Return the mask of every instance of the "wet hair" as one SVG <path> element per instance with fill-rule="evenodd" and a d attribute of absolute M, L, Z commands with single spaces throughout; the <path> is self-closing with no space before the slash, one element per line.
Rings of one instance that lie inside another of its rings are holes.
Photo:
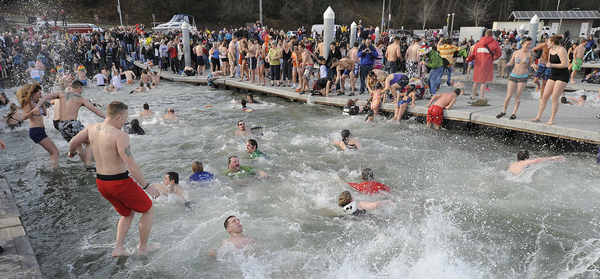
<path fill-rule="evenodd" d="M 254 146 L 252 147 L 258 148 L 258 146 L 257 141 L 253 139 L 249 139 L 247 142 L 251 144 L 251 146 Z"/>
<path fill-rule="evenodd" d="M 78 80 L 76 80 L 72 82 L 71 87 L 71 88 L 78 89 L 83 87 L 84 86 L 82 82 Z"/>
<path fill-rule="evenodd" d="M 373 88 L 374 90 L 383 89 L 384 86 L 380 83 L 379 82 L 375 84 Z"/>
<path fill-rule="evenodd" d="M 568 104 L 569 103 L 566 97 L 564 96 L 562 97 L 561 98 L 561 103 L 564 104 Z"/>
<path fill-rule="evenodd" d="M 348 130 L 344 130 L 341 132 L 342 140 L 345 143 L 351 135 L 350 131 Z"/>
<path fill-rule="evenodd" d="M 143 104 L 143 109 L 146 110 L 150 109 L 149 108 L 149 105 L 146 103 Z"/>
<path fill-rule="evenodd" d="M 355 100 L 349 99 L 348 100 L 346 105 L 349 106 L 354 106 L 356 102 L 357 101 L 360 99 L 353 99 Z"/>
<path fill-rule="evenodd" d="M 350 192 L 346 190 L 339 195 L 338 200 L 338 205 L 342 207 L 345 206 L 351 202 L 352 202 L 352 196 Z"/>
<path fill-rule="evenodd" d="M 372 181 L 374 177 L 374 175 L 372 169 L 368 168 L 364 168 L 366 169 L 363 169 L 362 174 L 361 176 L 362 180 L 367 181 Z"/>
<path fill-rule="evenodd" d="M 0 95 L 1 96 L 5 99 L 3 102 L 0 102 L 0 106 L 3 106 L 9 103 L 9 99 L 8 98 L 4 92 L 1 92 Z"/>
<path fill-rule="evenodd" d="M 357 42 L 355 42 L 354 45 L 354 47 L 359 47 L 360 44 Z"/>
<path fill-rule="evenodd" d="M 452 91 L 458 96 L 459 94 L 460 96 L 461 90 L 461 89 L 457 88 Z"/>
<path fill-rule="evenodd" d="M 244 99 L 242 99 L 240 103 L 241 103 L 242 107 L 242 108 L 246 108 L 247 101 Z"/>
<path fill-rule="evenodd" d="M 175 184 L 178 184 L 179 182 L 179 174 L 175 172 L 167 172 L 168 177 L 169 175 L 169 180 L 173 180 Z"/>
<path fill-rule="evenodd" d="M 199 172 L 203 172 L 203 167 L 202 163 L 198 161 L 194 161 L 192 164 L 192 170 L 194 173 Z"/>
<path fill-rule="evenodd" d="M 139 121 L 138 119 L 132 119 L 130 123 L 131 128 L 129 133 L 132 134 L 144 135 L 145 133 L 144 129 L 140 126 Z"/>
<path fill-rule="evenodd" d="M 169 112 L 175 113 L 175 112 L 174 108 L 170 108 L 166 111 Z"/>
<path fill-rule="evenodd" d="M 521 150 L 523 151 L 519 151 L 517 155 L 517 160 L 520 161 L 524 160 L 529 159 L 529 151 L 527 150 Z"/>
<path fill-rule="evenodd" d="M 40 84 L 36 82 L 37 83 L 29 84 L 25 84 L 25 85 L 18 89 L 17 94 L 18 99 L 21 106 L 21 108 L 30 103 L 32 97 L 38 90 L 42 90 L 42 88 Z"/>
<path fill-rule="evenodd" d="M 584 101 L 588 98 L 586 97 L 588 96 L 584 95 L 579 96 L 583 99 L 581 100 L 585 100 Z"/>
<path fill-rule="evenodd" d="M 228 166 L 230 164 L 233 158 L 239 158 L 236 156 L 230 156 L 228 159 Z"/>
<path fill-rule="evenodd" d="M 106 112 L 107 117 L 114 117 L 123 113 L 123 112 L 128 110 L 128 106 L 125 104 L 119 101 L 114 101 L 110 103 L 107 108 L 107 114 Z"/>
<path fill-rule="evenodd" d="M 228 220 L 232 218 L 233 218 L 237 217 L 233 215 L 229 216 L 228 216 L 225 221 L 224 224 L 225 229 L 227 229 L 229 225 Z"/>
<path fill-rule="evenodd" d="M 254 98 L 253 93 L 250 92 L 246 95 L 251 99 L 253 103 L 255 102 Z"/>

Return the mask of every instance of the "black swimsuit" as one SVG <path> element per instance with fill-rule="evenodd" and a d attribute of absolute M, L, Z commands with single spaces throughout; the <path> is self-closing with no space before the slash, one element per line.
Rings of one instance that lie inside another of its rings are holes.
<path fill-rule="evenodd" d="M 566 83 L 569 81 L 570 77 L 569 71 L 566 67 L 564 68 L 551 68 L 551 74 L 549 78 L 549 80 L 560 81 L 562 81 Z M 561 63 L 561 61 L 558 55 L 556 54 L 550 54 L 550 57 L 549 62 L 553 64 L 557 64 Z"/>

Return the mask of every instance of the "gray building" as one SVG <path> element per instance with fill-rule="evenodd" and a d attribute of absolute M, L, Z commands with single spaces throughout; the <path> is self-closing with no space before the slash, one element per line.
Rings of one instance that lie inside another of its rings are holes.
<path fill-rule="evenodd" d="M 534 15 L 538 16 L 540 20 L 540 24 L 551 27 L 551 35 L 561 34 L 565 34 L 566 31 L 569 31 L 568 37 L 575 39 L 586 37 L 590 35 L 592 27 L 593 21 L 600 18 L 600 13 L 594 10 L 590 11 L 585 11 L 575 10 L 573 11 L 513 11 L 509 17 L 509 21 L 512 17 L 514 21 L 525 21 L 529 22 Z"/>

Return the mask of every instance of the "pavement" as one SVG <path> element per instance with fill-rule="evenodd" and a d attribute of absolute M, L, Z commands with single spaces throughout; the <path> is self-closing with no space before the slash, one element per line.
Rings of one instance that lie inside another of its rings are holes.
<path fill-rule="evenodd" d="M 43 278 L 40 268 L 35 256 L 30 240 L 20 219 L 20 214 L 3 173 L 0 172 L 0 245 L 4 250 L 0 255 L 0 278 L 6 279 L 17 278 Z"/>

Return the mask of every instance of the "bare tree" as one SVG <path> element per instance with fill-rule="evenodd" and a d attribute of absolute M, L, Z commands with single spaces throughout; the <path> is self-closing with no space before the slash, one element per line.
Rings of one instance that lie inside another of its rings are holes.
<path fill-rule="evenodd" d="M 434 9 L 436 5 L 436 1 L 434 0 L 422 0 L 418 9 L 418 14 L 419 22 L 422 23 L 422 28 L 424 31 L 427 21 L 433 17 L 434 13 Z"/>
<path fill-rule="evenodd" d="M 464 9 L 466 13 L 466 18 L 469 20 L 474 22 L 476 26 L 485 21 L 490 17 L 489 9 L 493 0 L 474 0 L 464 5 Z"/>
<path fill-rule="evenodd" d="M 399 0 L 399 4 L 396 6 L 397 8 L 396 18 L 394 20 L 398 23 L 394 25 L 403 26 L 406 21 L 410 18 L 411 18 L 414 13 L 415 9 L 414 0 Z"/>

